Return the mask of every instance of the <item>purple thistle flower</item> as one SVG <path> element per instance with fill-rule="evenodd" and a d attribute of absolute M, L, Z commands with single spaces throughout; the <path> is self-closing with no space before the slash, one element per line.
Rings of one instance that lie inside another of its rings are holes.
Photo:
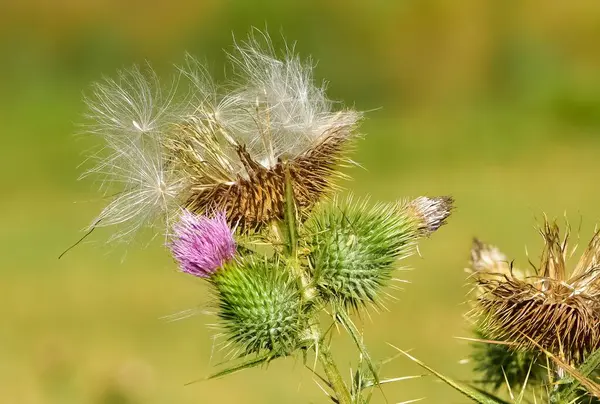
<path fill-rule="evenodd" d="M 185 209 L 178 223 L 174 226 L 172 240 L 169 244 L 172 253 L 182 271 L 198 277 L 208 278 L 227 261 L 233 258 L 236 250 L 236 246 L 232 230 L 229 226 L 224 212 L 216 213 L 213 218 L 201 215 L 196 215 Z"/>

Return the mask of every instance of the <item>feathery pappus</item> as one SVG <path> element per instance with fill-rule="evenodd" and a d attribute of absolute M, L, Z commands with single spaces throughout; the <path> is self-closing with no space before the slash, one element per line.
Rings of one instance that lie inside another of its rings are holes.
<path fill-rule="evenodd" d="M 334 110 L 334 103 L 325 96 L 325 85 L 315 85 L 311 60 L 303 61 L 288 47 L 283 58 L 278 58 L 268 36 L 256 37 L 251 35 L 247 41 L 235 44 L 229 57 L 234 79 L 222 87 L 212 80 L 205 67 L 189 55 L 172 85 L 165 88 L 151 71 L 146 75 L 139 67 L 120 72 L 116 80 L 107 79 L 97 84 L 87 101 L 91 123 L 88 132 L 104 139 L 104 148 L 92 157 L 98 164 L 86 173 L 103 175 L 102 188 L 109 194 L 118 191 L 90 227 L 116 225 L 121 227 L 115 238 L 134 233 L 141 228 L 170 222 L 185 209 L 197 214 L 224 212 L 229 223 L 244 232 L 257 230 L 274 220 L 283 219 L 285 183 L 289 177 L 300 215 L 306 213 L 324 196 L 336 189 L 335 179 L 344 176 L 337 170 L 340 166 L 352 163 L 347 154 L 358 135 L 357 128 L 362 114 L 351 109 Z M 176 97 L 184 82 L 190 87 L 181 100 Z"/>
<path fill-rule="evenodd" d="M 529 271 L 515 269 L 497 248 L 475 240 L 471 252 L 471 265 L 468 269 L 474 282 L 474 307 L 470 314 L 483 332 L 490 338 L 508 342 L 516 349 L 535 350 L 541 348 L 572 364 L 581 363 L 587 355 L 600 347 L 600 232 L 596 231 L 576 266 L 571 272 L 566 268 L 569 255 L 569 227 L 562 238 L 557 223 L 546 220 L 539 230 L 544 242 L 540 265 Z"/>

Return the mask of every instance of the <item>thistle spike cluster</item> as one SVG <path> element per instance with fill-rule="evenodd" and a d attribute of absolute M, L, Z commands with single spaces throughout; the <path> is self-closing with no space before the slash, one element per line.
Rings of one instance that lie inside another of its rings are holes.
<path fill-rule="evenodd" d="M 414 252 L 418 238 L 429 235 L 443 224 L 452 210 L 452 199 L 447 197 L 437 198 L 420 197 L 412 201 L 398 204 L 377 204 L 370 207 L 367 200 L 355 202 L 351 198 L 341 202 L 339 200 L 321 205 L 306 225 L 308 258 L 315 282 L 320 293 L 325 300 L 334 300 L 348 307 L 358 308 L 367 303 L 375 303 L 380 300 L 381 290 L 391 280 L 393 271 L 397 268 L 399 260 L 408 256 Z"/>
<path fill-rule="evenodd" d="M 581 363 L 587 355 L 600 347 L 600 273 L 598 265 L 600 254 L 600 233 L 595 233 L 578 263 L 572 271 L 567 271 L 569 229 L 561 239 L 558 224 L 546 220 L 540 230 L 544 243 L 540 264 L 533 272 L 519 271 L 513 268 L 496 248 L 477 241 L 473 244 L 471 269 L 475 287 L 474 310 L 470 313 L 484 332 L 492 338 L 512 343 L 515 349 L 535 349 L 542 348 L 570 363 Z"/>
<path fill-rule="evenodd" d="M 261 354 L 267 352 L 275 356 L 288 355 L 299 347 L 310 344 L 314 335 L 309 327 L 316 312 L 330 302 L 335 308 L 348 307 L 359 309 L 368 303 L 380 303 L 383 288 L 389 283 L 399 260 L 413 253 L 419 238 L 430 234 L 422 229 L 431 221 L 444 222 L 451 209 L 451 198 L 423 198 L 409 202 L 369 205 L 368 200 L 354 201 L 350 198 L 341 202 L 337 199 L 320 203 L 311 214 L 301 231 L 305 256 L 302 260 L 283 256 L 277 248 L 274 257 L 262 257 L 258 254 L 240 254 L 209 278 L 215 288 L 215 297 L 222 326 L 230 343 L 242 354 Z M 294 274 L 300 270 L 307 276 L 299 280 Z M 314 292 L 306 293 L 305 288 L 314 288 Z M 436 205 L 438 209 L 419 209 Z M 448 212 L 443 218 L 440 211 Z"/>
<path fill-rule="evenodd" d="M 214 286 L 219 317 L 228 339 L 244 355 L 269 352 L 272 356 L 288 355 L 301 345 L 303 336 L 308 329 L 309 315 L 302 307 L 302 295 L 296 279 L 286 269 L 284 263 L 276 259 L 247 257 L 228 264 L 224 270 L 217 273 L 211 280 Z"/>
<path fill-rule="evenodd" d="M 322 197 L 335 190 L 334 179 L 341 176 L 336 167 L 350 162 L 346 153 L 357 135 L 356 130 L 361 114 L 351 109 L 333 110 L 333 104 L 325 95 L 325 86 L 314 84 L 312 63 L 303 61 L 289 48 L 284 58 L 278 59 L 268 37 L 261 41 L 252 35 L 247 42 L 237 44 L 229 57 L 235 76 L 233 83 L 221 87 L 212 81 L 205 68 L 189 56 L 185 66 L 179 68 L 180 76 L 168 90 L 163 90 L 156 75 L 150 71 L 147 75 L 137 68 L 120 72 L 118 80 L 108 79 L 95 85 L 92 94 L 87 100 L 91 124 L 87 131 L 104 139 L 104 147 L 92 157 L 98 164 L 87 173 L 104 174 L 103 187 L 107 193 L 117 193 L 91 226 L 122 225 L 115 237 L 130 234 L 143 227 L 157 224 L 160 217 L 169 221 L 182 207 L 198 214 L 224 210 L 229 223 L 247 231 L 258 230 L 270 221 L 283 219 L 284 187 L 284 171 L 289 170 L 298 207 L 303 215 Z M 184 82 L 189 85 L 188 95 L 179 101 L 174 95 Z"/>

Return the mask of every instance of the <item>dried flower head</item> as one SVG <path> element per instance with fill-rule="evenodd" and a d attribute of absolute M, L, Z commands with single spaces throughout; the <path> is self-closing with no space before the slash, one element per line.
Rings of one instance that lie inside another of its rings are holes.
<path fill-rule="evenodd" d="M 224 213 L 217 213 L 212 218 L 196 215 L 188 211 L 183 211 L 179 222 L 174 226 L 172 240 L 169 245 L 173 255 L 182 271 L 198 277 L 206 278 L 211 276 L 225 263 L 233 258 L 236 250 L 236 246 L 232 231 L 227 222 Z"/>
<path fill-rule="evenodd" d="M 540 265 L 531 273 L 515 270 L 505 260 L 503 255 L 496 249 L 477 241 L 473 244 L 471 269 L 476 288 L 476 295 L 472 315 L 486 335 L 492 338 L 513 343 L 514 348 L 533 349 L 540 347 L 569 362 L 580 363 L 588 353 L 600 347 L 600 284 L 599 279 L 600 235 L 596 232 L 574 270 L 569 273 L 567 269 L 569 229 L 562 239 L 557 224 L 546 220 L 539 231 L 545 243 Z"/>
<path fill-rule="evenodd" d="M 188 83 L 191 89 L 183 100 L 175 102 L 175 86 L 164 92 L 153 73 L 148 78 L 137 68 L 121 73 L 118 80 L 109 80 L 97 85 L 88 101 L 92 123 L 88 131 L 105 139 L 105 149 L 98 154 L 98 165 L 89 173 L 103 173 L 110 193 L 115 182 L 120 190 L 93 224 L 100 226 L 123 223 L 126 234 L 153 222 L 158 217 L 172 218 L 182 206 L 199 215 L 214 211 L 225 211 L 228 222 L 243 230 L 255 230 L 275 219 L 283 218 L 285 171 L 289 172 L 296 201 L 301 213 L 305 213 L 323 196 L 328 194 L 335 188 L 333 179 L 342 175 L 336 169 L 348 162 L 347 151 L 357 136 L 356 129 L 362 114 L 350 109 L 333 110 L 334 103 L 326 98 L 324 85 L 315 85 L 313 78 L 313 66 L 310 61 L 303 61 L 288 48 L 283 58 L 277 58 L 269 38 L 265 34 L 261 41 L 251 36 L 247 42 L 238 43 L 229 57 L 234 73 L 234 81 L 221 87 L 212 81 L 205 68 L 192 58 L 178 71 L 184 79 L 175 81 Z"/>
<path fill-rule="evenodd" d="M 443 225 L 445 224 L 452 211 L 454 202 L 453 198 L 449 196 L 433 197 L 434 198 L 422 196 L 403 204 L 407 210 L 412 211 L 413 215 L 417 219 L 419 232 L 424 236 L 429 236 Z"/>
<path fill-rule="evenodd" d="M 347 161 L 345 153 L 356 135 L 355 131 L 360 114 L 352 110 L 332 111 L 332 104 L 325 96 L 324 87 L 314 86 L 312 75 L 312 65 L 303 62 L 289 51 L 283 60 L 276 59 L 268 41 L 266 50 L 262 49 L 258 41 L 252 38 L 248 42 L 236 45 L 237 54 L 230 56 L 238 79 L 239 89 L 221 96 L 215 94 L 198 102 L 193 113 L 174 133 L 167 146 L 178 168 L 185 174 L 187 195 L 184 202 L 187 208 L 195 212 L 217 209 L 226 211 L 228 219 L 244 230 L 254 230 L 275 219 L 283 218 L 285 171 L 289 170 L 296 202 L 301 211 L 305 211 L 333 189 L 331 180 L 339 174 L 335 168 Z M 192 62 L 186 72 L 201 94 L 214 88 L 201 68 Z"/>

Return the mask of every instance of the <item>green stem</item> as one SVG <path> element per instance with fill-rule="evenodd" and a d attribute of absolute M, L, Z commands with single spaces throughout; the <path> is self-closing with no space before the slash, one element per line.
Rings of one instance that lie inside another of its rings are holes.
<path fill-rule="evenodd" d="M 286 253 L 292 257 L 297 257 L 298 237 L 297 216 L 295 198 L 293 192 L 292 182 L 289 170 L 286 166 L 285 171 L 285 203 L 284 218 L 286 242 Z"/>
<path fill-rule="evenodd" d="M 289 170 L 285 170 L 285 208 L 284 219 L 279 228 L 275 228 L 276 235 L 282 238 L 284 243 L 284 252 L 288 256 L 290 264 L 290 269 L 298 279 L 305 302 L 313 301 L 316 295 L 316 290 L 311 284 L 308 274 L 302 268 L 297 257 L 298 241 L 297 212 Z M 320 343 L 322 332 L 318 324 L 314 323 L 310 328 L 311 333 L 317 341 L 316 351 L 318 359 L 324 370 L 330 386 L 335 396 L 337 404 L 352 404 L 352 400 L 350 392 L 344 382 L 340 372 L 335 363 L 328 345 Z"/>
<path fill-rule="evenodd" d="M 298 255 L 298 236 L 297 215 L 295 199 L 289 170 L 286 166 L 285 171 L 285 200 L 284 219 L 281 225 L 280 233 L 283 233 L 284 245 L 284 253 L 288 256 L 290 265 L 292 271 L 299 281 L 302 291 L 303 297 L 305 302 L 309 302 L 313 300 L 316 295 L 316 291 L 311 284 L 308 276 L 299 264 Z"/>
<path fill-rule="evenodd" d="M 334 361 L 328 346 L 324 345 L 319 347 L 318 353 L 318 357 L 327 377 L 330 386 L 334 393 L 339 404 L 351 404 L 352 400 L 351 395 L 341 376 L 341 375 Z"/>

